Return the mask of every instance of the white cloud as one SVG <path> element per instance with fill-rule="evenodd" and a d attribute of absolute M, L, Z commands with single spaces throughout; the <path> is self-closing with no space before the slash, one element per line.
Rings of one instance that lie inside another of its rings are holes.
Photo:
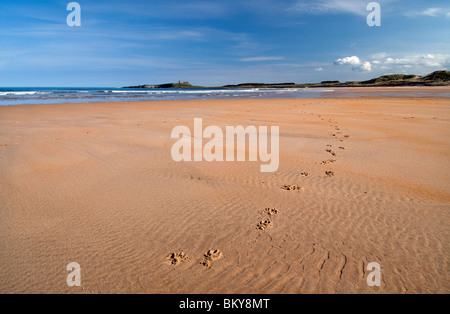
<path fill-rule="evenodd" d="M 321 72 L 325 70 L 322 68 L 316 68 L 315 71 L 318 71 Z"/>
<path fill-rule="evenodd" d="M 314 14 L 326 14 L 349 13 L 363 16 L 367 16 L 367 5 L 369 2 L 358 0 L 320 0 L 314 1 L 304 0 L 300 0 L 290 9 L 305 13 Z"/>
<path fill-rule="evenodd" d="M 356 56 L 351 56 L 353 57 L 347 57 L 340 59 L 336 60 L 335 64 L 342 65 L 359 65 L 361 64 L 361 60 Z"/>
<path fill-rule="evenodd" d="M 439 13 L 441 9 L 437 8 L 430 8 L 422 12 L 422 14 L 435 17 Z"/>
<path fill-rule="evenodd" d="M 383 54 L 373 54 L 370 62 L 374 71 L 380 70 L 387 71 L 394 73 L 399 73 L 420 74 L 431 73 L 429 72 L 440 70 L 446 70 L 450 69 L 450 54 L 415 54 L 399 56 L 390 56 L 386 54 L 383 58 L 380 58 Z"/>
<path fill-rule="evenodd" d="M 372 66 L 370 62 L 363 62 L 361 66 L 359 68 L 360 71 L 365 72 L 371 72 L 372 70 Z"/>
<path fill-rule="evenodd" d="M 384 63 L 388 65 L 410 66 L 412 67 L 416 66 L 420 66 L 438 68 L 445 68 L 450 66 L 450 54 L 426 54 L 424 55 L 413 55 L 407 56 L 400 58 L 394 58 L 390 57 L 386 59 Z"/>
<path fill-rule="evenodd" d="M 183 31 L 165 31 L 154 34 L 160 39 L 175 40 L 182 39 L 204 39 L 205 35 L 204 33 L 197 31 L 181 30 Z"/>
<path fill-rule="evenodd" d="M 389 56 L 388 55 L 388 54 L 384 52 L 379 52 L 381 53 L 376 53 L 371 55 L 370 57 L 373 59 L 383 59 Z"/>
<path fill-rule="evenodd" d="M 445 8 L 443 7 L 439 7 L 441 8 L 429 8 L 425 10 L 419 11 L 410 11 L 405 13 L 406 16 L 413 17 L 418 17 L 423 16 L 430 17 L 439 18 L 443 17 L 450 18 L 450 9 L 449 7 Z"/>
<path fill-rule="evenodd" d="M 367 72 L 371 72 L 372 70 L 372 65 L 371 63 L 367 61 L 363 62 L 360 58 L 356 56 L 351 56 L 353 57 L 347 57 L 339 59 L 335 61 L 335 65 L 351 65 L 353 71 Z"/>
<path fill-rule="evenodd" d="M 257 57 L 245 58 L 241 58 L 240 61 L 245 62 L 257 62 L 270 61 L 274 61 L 283 60 L 284 58 L 285 57 L 275 56 L 267 56 L 265 57 Z"/>

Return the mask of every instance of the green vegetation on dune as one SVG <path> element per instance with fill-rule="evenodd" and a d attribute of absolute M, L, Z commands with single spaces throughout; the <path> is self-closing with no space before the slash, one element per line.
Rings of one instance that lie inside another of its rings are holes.
<path fill-rule="evenodd" d="M 381 76 L 382 77 L 372 79 L 372 80 L 361 82 L 363 84 L 377 84 L 389 82 L 398 81 L 411 80 L 409 79 L 418 78 L 414 75 L 408 75 L 395 74 L 391 75 Z"/>
<path fill-rule="evenodd" d="M 450 80 L 450 71 L 436 71 L 438 72 L 434 72 L 422 78 L 423 80 L 428 81 L 434 81 L 445 82 L 449 82 Z"/>

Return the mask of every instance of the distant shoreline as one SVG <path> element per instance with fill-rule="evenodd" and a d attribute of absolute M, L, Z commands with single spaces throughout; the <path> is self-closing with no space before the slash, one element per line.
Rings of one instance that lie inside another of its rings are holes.
<path fill-rule="evenodd" d="M 234 85 L 226 85 L 218 87 L 193 86 L 188 82 L 171 83 L 156 85 L 143 85 L 123 87 L 123 88 L 134 89 L 219 89 L 247 89 L 251 88 L 268 89 L 310 88 L 333 88 L 388 87 L 418 87 L 441 86 L 450 86 L 450 71 L 437 71 L 425 76 L 396 74 L 383 76 L 366 81 L 338 82 L 340 81 L 324 81 L 320 83 L 309 83 L 305 84 L 287 83 L 275 83 L 271 84 L 263 83 L 245 83 Z"/>

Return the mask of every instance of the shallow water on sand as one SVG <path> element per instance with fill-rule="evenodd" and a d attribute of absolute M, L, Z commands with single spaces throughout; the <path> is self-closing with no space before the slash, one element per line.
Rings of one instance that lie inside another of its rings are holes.
<path fill-rule="evenodd" d="M 420 88 L 370 89 L 366 88 L 352 89 L 234 89 L 136 89 L 111 88 L 0 88 L 0 106 L 18 105 L 29 104 L 83 103 L 100 102 L 131 101 L 183 100 L 212 99 L 294 99 L 317 98 L 337 98 L 348 97 L 352 98 L 371 97 L 410 97 L 417 98 L 440 97 L 450 98 L 450 89 Z"/>

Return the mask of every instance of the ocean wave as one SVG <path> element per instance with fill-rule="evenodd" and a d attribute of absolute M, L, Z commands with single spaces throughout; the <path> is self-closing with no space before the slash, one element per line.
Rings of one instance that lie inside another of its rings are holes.
<path fill-rule="evenodd" d="M 42 95 L 51 94 L 48 92 L 30 91 L 7 91 L 5 92 L 0 92 L 0 96 L 18 96 L 35 95 Z"/>
<path fill-rule="evenodd" d="M 51 103 L 109 101 L 160 100 L 209 99 L 251 98 L 265 98 L 269 99 L 284 98 L 317 98 L 328 92 L 334 92 L 330 89 L 312 89 L 292 88 L 286 89 L 276 88 L 268 89 L 264 88 L 228 89 L 216 89 L 212 88 L 206 89 L 123 89 L 119 87 L 99 87 L 95 88 L 23 88 L 0 88 L 0 106 L 19 104 L 46 104 Z"/>

